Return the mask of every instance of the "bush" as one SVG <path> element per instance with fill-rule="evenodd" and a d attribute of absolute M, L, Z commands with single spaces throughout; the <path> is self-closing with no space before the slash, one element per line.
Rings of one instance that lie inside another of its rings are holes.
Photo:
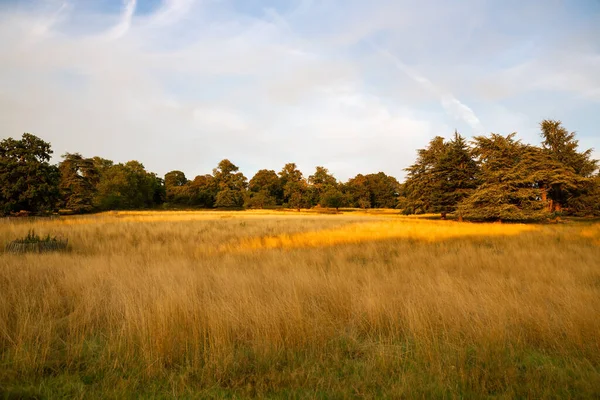
<path fill-rule="evenodd" d="M 5 248 L 6 252 L 17 253 L 36 252 L 38 253 L 54 251 L 62 251 L 67 249 L 68 243 L 68 239 L 60 239 L 56 237 L 51 237 L 49 234 L 45 237 L 41 237 L 34 232 L 34 230 L 30 230 L 25 237 L 15 240 L 7 244 Z"/>

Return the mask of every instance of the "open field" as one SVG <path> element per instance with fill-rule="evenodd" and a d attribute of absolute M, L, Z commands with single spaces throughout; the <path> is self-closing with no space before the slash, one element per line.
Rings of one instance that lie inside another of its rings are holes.
<path fill-rule="evenodd" d="M 0 245 L 29 232 L 67 236 L 72 249 L 66 253 L 16 255 L 0 253 L 0 390 L 6 397 L 33 396 L 52 398 L 236 398 L 255 397 L 306 398 L 442 398 L 462 397 L 600 398 L 600 224 L 575 222 L 547 225 L 474 224 L 401 217 L 392 212 L 319 215 L 312 213 L 251 211 L 243 212 L 126 212 L 33 221 L 0 220 Z"/>

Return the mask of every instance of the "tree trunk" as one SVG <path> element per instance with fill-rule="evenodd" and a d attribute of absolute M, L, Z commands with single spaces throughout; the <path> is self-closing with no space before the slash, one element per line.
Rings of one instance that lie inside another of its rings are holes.
<path fill-rule="evenodd" d="M 441 218 L 442 220 L 446 220 L 447 214 L 446 212 L 442 212 L 441 214 Z"/>

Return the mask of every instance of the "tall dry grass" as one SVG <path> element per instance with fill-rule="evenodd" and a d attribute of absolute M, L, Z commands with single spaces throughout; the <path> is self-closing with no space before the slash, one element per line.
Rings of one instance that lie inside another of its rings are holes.
<path fill-rule="evenodd" d="M 73 249 L 66 254 L 0 255 L 0 391 L 74 397 L 217 397 L 230 395 L 280 397 L 593 397 L 600 394 L 600 249 L 597 225 L 568 224 L 553 226 L 496 225 L 417 220 L 390 215 L 329 215 L 209 212 L 205 213 L 113 213 L 49 221 L 0 223 L 1 244 L 35 228 L 37 233 L 68 236 Z"/>

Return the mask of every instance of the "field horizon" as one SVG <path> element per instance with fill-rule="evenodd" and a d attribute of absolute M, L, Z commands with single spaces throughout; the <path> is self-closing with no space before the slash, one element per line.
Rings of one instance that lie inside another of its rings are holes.
<path fill-rule="evenodd" d="M 600 398 L 600 222 L 568 220 L 555 224 L 504 224 L 459 222 L 399 215 L 397 210 L 350 211 L 333 214 L 310 212 L 255 210 L 251 211 L 155 211 L 115 212 L 32 220 L 11 218 L 0 221 L 0 245 L 24 236 L 32 229 L 38 234 L 68 238 L 70 251 L 44 254 L 0 254 L 0 397 L 8 398 L 478 398 Z"/>

